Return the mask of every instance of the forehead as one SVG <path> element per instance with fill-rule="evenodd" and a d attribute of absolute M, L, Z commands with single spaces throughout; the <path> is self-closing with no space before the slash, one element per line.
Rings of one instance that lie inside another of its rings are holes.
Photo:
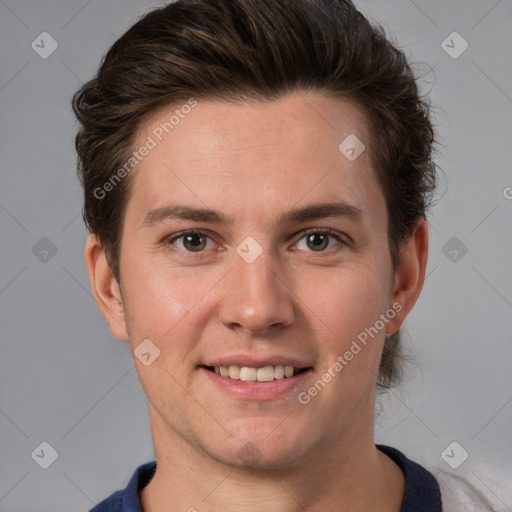
<path fill-rule="evenodd" d="M 196 107 L 184 108 L 186 102 L 161 109 L 140 127 L 134 146 L 136 150 L 151 141 L 152 149 L 139 162 L 134 173 L 130 202 L 142 216 L 145 210 L 161 207 L 178 199 L 183 203 L 223 210 L 234 215 L 252 212 L 257 216 L 263 211 L 281 214 L 289 207 L 321 201 L 346 200 L 369 214 L 382 214 L 382 199 L 368 151 L 364 150 L 357 159 L 351 158 L 369 144 L 369 134 L 364 113 L 354 102 L 301 92 L 270 102 L 233 103 L 197 100 Z"/>

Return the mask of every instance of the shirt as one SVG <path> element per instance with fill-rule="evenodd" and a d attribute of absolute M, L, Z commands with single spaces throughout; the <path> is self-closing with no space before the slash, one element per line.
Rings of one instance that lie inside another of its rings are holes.
<path fill-rule="evenodd" d="M 403 453 L 396 449 L 385 445 L 376 445 L 378 449 L 390 457 L 401 469 L 404 475 L 405 487 L 402 505 L 399 512 L 443 512 L 440 489 L 436 478 L 428 471 L 418 464 L 408 459 Z M 125 489 L 116 491 L 109 497 L 95 506 L 90 512 L 143 512 L 140 502 L 139 493 L 149 482 L 155 473 L 156 469 L 156 462 L 154 461 L 139 466 L 134 473 Z"/>

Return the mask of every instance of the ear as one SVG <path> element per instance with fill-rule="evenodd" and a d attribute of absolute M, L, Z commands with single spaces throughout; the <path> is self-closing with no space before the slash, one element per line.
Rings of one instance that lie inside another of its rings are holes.
<path fill-rule="evenodd" d="M 428 253 L 428 226 L 425 218 L 420 218 L 417 223 L 413 233 L 402 245 L 400 252 L 400 257 L 395 276 L 390 306 L 397 312 L 394 318 L 388 322 L 386 329 L 386 334 L 393 334 L 398 332 L 408 314 L 416 303 L 424 284 Z"/>
<path fill-rule="evenodd" d="M 108 323 L 113 336 L 122 341 L 129 341 L 128 331 L 126 325 L 125 313 L 119 286 L 112 271 L 108 265 L 105 253 L 99 242 L 98 238 L 94 234 L 90 234 L 86 242 L 85 251 L 85 259 L 94 298 L 100 310 Z"/>

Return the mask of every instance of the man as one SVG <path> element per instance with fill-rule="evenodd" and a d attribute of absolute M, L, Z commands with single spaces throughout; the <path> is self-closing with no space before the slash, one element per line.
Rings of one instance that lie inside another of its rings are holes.
<path fill-rule="evenodd" d="M 406 58 L 346 0 L 184 0 L 147 14 L 116 42 L 105 57 L 97 76 L 76 93 L 73 105 L 82 126 L 77 138 L 80 174 L 85 190 L 84 218 L 91 232 L 84 251 L 94 296 L 115 337 L 130 344 L 139 378 L 148 399 L 156 461 L 139 467 L 127 487 L 96 506 L 93 511 L 333 510 L 395 512 L 442 511 L 441 488 L 432 474 L 391 447 L 374 445 L 373 412 L 376 389 L 398 381 L 399 330 L 422 290 L 429 246 L 426 214 L 435 188 L 436 172 L 431 158 L 434 136 L 426 102 L 420 98 Z"/>

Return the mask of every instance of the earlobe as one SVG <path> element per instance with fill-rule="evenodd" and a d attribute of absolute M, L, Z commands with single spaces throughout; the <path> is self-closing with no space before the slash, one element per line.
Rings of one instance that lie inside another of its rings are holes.
<path fill-rule="evenodd" d="M 128 331 L 126 325 L 125 313 L 120 289 L 112 271 L 108 265 L 105 253 L 98 240 L 96 235 L 90 234 L 86 242 L 85 251 L 84 255 L 94 298 L 99 308 L 106 320 L 114 337 L 122 341 L 129 341 Z"/>
<path fill-rule="evenodd" d="M 412 309 L 416 302 L 420 294 L 424 284 L 428 253 L 428 225 L 425 219 L 421 218 L 417 223 L 413 234 L 403 244 L 400 251 L 400 260 L 396 272 L 393 285 L 393 291 L 390 306 L 397 312 L 395 316 L 387 325 L 386 332 L 392 334 L 398 332 L 408 314 Z"/>

